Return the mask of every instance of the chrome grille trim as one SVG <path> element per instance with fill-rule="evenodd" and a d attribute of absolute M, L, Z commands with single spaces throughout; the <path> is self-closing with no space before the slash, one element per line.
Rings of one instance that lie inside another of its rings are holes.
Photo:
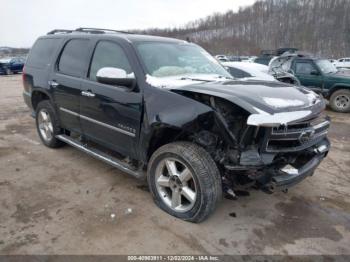
<path fill-rule="evenodd" d="M 296 152 L 312 146 L 326 138 L 330 124 L 329 118 L 324 116 L 319 117 L 298 123 L 298 122 L 288 126 L 276 128 L 277 127 L 270 128 L 266 135 L 264 142 L 265 146 L 264 147 L 266 152 Z M 301 129 L 300 127 L 304 125 Z M 297 127 L 299 128 L 292 128 Z"/>

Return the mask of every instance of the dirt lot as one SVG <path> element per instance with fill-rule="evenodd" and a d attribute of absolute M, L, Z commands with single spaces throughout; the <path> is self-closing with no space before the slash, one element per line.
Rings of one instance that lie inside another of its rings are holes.
<path fill-rule="evenodd" d="M 270 195 L 257 191 L 252 191 L 250 196 L 242 196 L 237 201 L 223 200 L 215 214 L 201 224 L 191 224 L 174 218 L 163 212 L 155 206 L 147 189 L 143 183 L 123 173 L 68 146 L 57 150 L 52 150 L 41 145 L 35 129 L 34 121 L 30 116 L 22 98 L 21 76 L 1 76 L 0 82 L 0 254 L 350 254 L 350 115 L 328 112 L 333 121 L 330 133 L 332 144 L 331 152 L 313 176 L 291 189 L 288 194 L 280 193 Z"/>

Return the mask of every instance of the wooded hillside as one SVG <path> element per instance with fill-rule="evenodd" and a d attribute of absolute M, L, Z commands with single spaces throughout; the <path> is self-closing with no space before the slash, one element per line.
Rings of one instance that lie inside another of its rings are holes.
<path fill-rule="evenodd" d="M 257 55 L 261 49 L 275 49 L 281 47 L 296 47 L 302 50 L 311 52 L 321 56 L 337 58 L 350 55 L 350 0 L 266 0 L 257 2 L 253 5 L 235 12 L 229 11 L 223 14 L 215 14 L 189 23 L 181 28 L 163 29 L 150 29 L 142 32 L 144 33 L 183 39 L 188 39 L 199 44 L 214 54 Z"/>

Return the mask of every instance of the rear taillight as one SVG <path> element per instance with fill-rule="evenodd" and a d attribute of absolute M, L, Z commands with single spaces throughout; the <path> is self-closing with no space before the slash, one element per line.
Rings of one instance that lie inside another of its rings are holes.
<path fill-rule="evenodd" d="M 22 73 L 22 79 L 24 83 L 25 77 L 25 66 L 23 66 Z"/>
<path fill-rule="evenodd" d="M 23 87 L 27 92 L 28 90 L 28 88 L 26 82 L 25 65 L 22 70 L 22 81 Z"/>

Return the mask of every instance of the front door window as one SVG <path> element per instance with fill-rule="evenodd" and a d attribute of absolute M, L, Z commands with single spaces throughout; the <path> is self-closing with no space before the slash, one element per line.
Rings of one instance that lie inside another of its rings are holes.
<path fill-rule="evenodd" d="M 296 64 L 296 68 L 295 73 L 298 75 L 311 75 L 311 71 L 312 72 L 316 71 L 316 69 L 311 63 L 305 62 L 297 62 Z"/>

